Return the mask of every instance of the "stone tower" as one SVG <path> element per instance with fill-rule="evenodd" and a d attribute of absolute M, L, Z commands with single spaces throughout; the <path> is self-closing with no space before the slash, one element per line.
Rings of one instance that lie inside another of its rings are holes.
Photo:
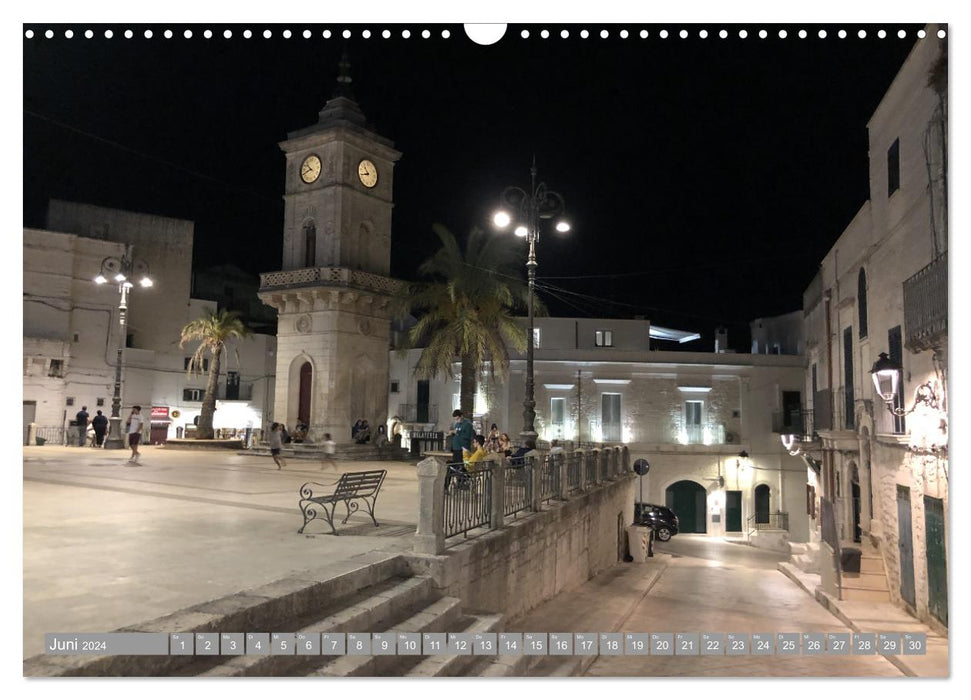
<path fill-rule="evenodd" d="M 388 277 L 390 267 L 393 167 L 401 155 L 390 140 L 372 132 L 350 91 L 347 57 L 341 60 L 337 94 L 321 109 L 317 123 L 289 134 L 279 145 L 286 155 L 285 202 L 282 271 L 261 274 L 260 300 L 278 310 L 276 381 L 273 420 L 285 423 L 291 430 L 298 421 L 310 425 L 310 438 L 318 442 L 327 431 L 337 443 L 349 441 L 352 423 L 366 417 L 373 429 L 386 421 L 390 335 L 391 299 L 400 283 Z"/>

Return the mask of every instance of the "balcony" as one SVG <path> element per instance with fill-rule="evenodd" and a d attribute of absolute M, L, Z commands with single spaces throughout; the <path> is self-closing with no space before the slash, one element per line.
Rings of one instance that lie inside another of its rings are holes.
<path fill-rule="evenodd" d="M 389 296 L 393 296 L 401 291 L 403 283 L 394 279 L 357 270 L 329 267 L 316 267 L 284 271 L 261 273 L 259 291 L 262 293 L 312 287 L 349 287 Z"/>
<path fill-rule="evenodd" d="M 948 298 L 947 279 L 947 253 L 944 253 L 908 279 L 903 282 L 903 291 L 905 334 L 904 343 L 907 349 L 915 353 L 946 343 L 947 331 Z"/>
<path fill-rule="evenodd" d="M 786 434 L 795 435 L 801 438 L 807 439 L 811 439 L 815 431 L 813 421 L 813 410 L 801 409 L 798 409 L 785 412 L 774 412 L 772 415 L 772 432 L 778 434 Z"/>
<path fill-rule="evenodd" d="M 438 418 L 438 406 L 435 404 L 399 404 L 395 415 L 405 423 L 423 423 L 436 422 Z"/>

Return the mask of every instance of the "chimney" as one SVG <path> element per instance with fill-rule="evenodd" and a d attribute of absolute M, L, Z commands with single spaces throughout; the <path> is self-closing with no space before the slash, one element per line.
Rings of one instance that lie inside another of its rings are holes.
<path fill-rule="evenodd" d="M 715 329 L 715 353 L 723 353 L 728 352 L 727 342 L 728 332 L 726 327 L 721 326 Z"/>

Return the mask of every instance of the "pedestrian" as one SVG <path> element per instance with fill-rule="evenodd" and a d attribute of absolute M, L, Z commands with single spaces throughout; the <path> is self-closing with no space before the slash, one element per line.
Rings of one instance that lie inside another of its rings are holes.
<path fill-rule="evenodd" d="M 76 415 L 76 422 L 79 432 L 79 447 L 85 447 L 87 436 L 87 428 L 89 420 L 89 416 L 86 406 L 82 406 L 81 410 Z"/>
<path fill-rule="evenodd" d="M 95 432 L 95 447 L 103 447 L 104 438 L 108 427 L 109 420 L 103 414 L 101 410 L 97 410 L 96 415 L 91 422 Z"/>
<path fill-rule="evenodd" d="M 144 424 L 144 418 L 140 415 L 141 409 L 140 405 L 135 405 L 126 423 L 128 435 L 129 446 L 132 451 L 132 455 L 128 462 L 136 465 L 139 463 L 140 453 L 138 449 Z"/>
<path fill-rule="evenodd" d="M 322 462 L 321 469 L 323 470 L 324 466 L 329 463 L 336 471 L 339 471 L 335 461 L 336 443 L 331 438 L 331 433 L 325 433 L 323 444 L 322 442 L 324 456 Z"/>
<path fill-rule="evenodd" d="M 500 452 L 500 438 L 501 436 L 497 424 L 493 423 L 487 440 L 487 449 L 491 452 Z"/>
<path fill-rule="evenodd" d="M 271 426 L 270 434 L 268 439 L 270 447 L 271 455 L 279 470 L 286 464 L 281 454 L 283 442 L 283 425 L 274 421 Z"/>
<path fill-rule="evenodd" d="M 449 433 L 451 437 L 450 447 L 452 455 L 452 461 L 446 475 L 446 488 L 449 486 L 453 470 L 464 473 L 464 461 L 463 450 L 471 452 L 473 433 L 473 427 L 471 422 L 463 416 L 463 412 L 459 408 L 452 412 L 454 423 Z"/>

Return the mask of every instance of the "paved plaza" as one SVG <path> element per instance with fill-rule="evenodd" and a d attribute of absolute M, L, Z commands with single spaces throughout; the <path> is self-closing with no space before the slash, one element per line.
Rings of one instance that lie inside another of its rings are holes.
<path fill-rule="evenodd" d="M 417 482 L 415 466 L 405 462 L 337 462 L 341 471 L 381 468 L 389 470 L 377 502 L 377 529 L 365 512 L 354 513 L 335 538 L 324 520 L 310 524 L 305 535 L 296 534 L 304 521 L 297 505 L 299 486 L 308 481 L 331 482 L 339 478 L 332 468 L 322 471 L 318 462 L 290 459 L 280 472 L 269 457 L 143 447 L 142 466 L 127 465 L 128 451 L 109 451 L 86 448 L 46 446 L 24 448 L 23 497 L 24 657 L 41 653 L 45 632 L 106 632 L 239 591 L 260 586 L 310 568 L 332 565 L 335 575 L 362 565 L 369 552 L 399 552 L 410 548 L 416 524 Z"/>

